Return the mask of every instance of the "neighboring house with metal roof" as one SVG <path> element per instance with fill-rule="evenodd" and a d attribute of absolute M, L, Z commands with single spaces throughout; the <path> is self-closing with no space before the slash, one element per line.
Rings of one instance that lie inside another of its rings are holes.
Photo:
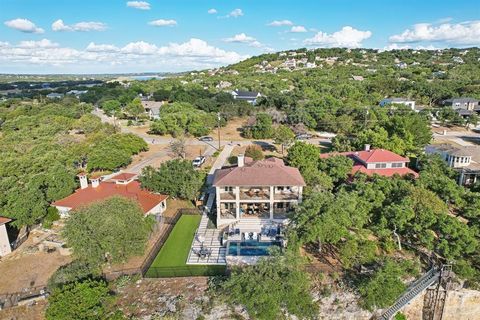
<path fill-rule="evenodd" d="M 401 104 L 405 105 L 409 107 L 413 110 L 415 110 L 415 101 L 410 99 L 404 98 L 386 98 L 382 100 L 381 100 L 379 104 L 379 105 L 383 107 L 383 106 L 391 104 Z"/>
<path fill-rule="evenodd" d="M 90 178 L 90 183 L 89 185 L 87 175 L 83 174 L 78 175 L 80 182 L 80 188 L 70 195 L 65 198 L 53 202 L 52 205 L 58 209 L 62 217 L 68 216 L 71 211 L 86 205 L 115 196 L 119 196 L 135 200 L 140 206 L 145 215 L 155 215 L 158 217 L 166 210 L 167 206 L 166 200 L 169 196 L 150 192 L 141 188 L 140 182 L 135 179 L 137 174 L 127 173 L 121 173 L 103 182 L 100 178 Z"/>
<path fill-rule="evenodd" d="M 428 154 L 438 154 L 447 164 L 451 168 L 458 172 L 459 174 L 457 181 L 460 185 L 470 185 L 475 183 L 480 175 L 480 148 L 475 146 L 457 146 L 446 143 L 441 144 L 433 144 L 426 146 L 425 151 Z"/>
<path fill-rule="evenodd" d="M 160 110 L 164 103 L 161 101 L 141 101 L 143 108 L 144 106 L 145 111 L 149 116 L 149 118 L 153 120 L 160 119 Z"/>
<path fill-rule="evenodd" d="M 64 95 L 59 93 L 50 93 L 46 95 L 47 98 L 52 99 L 60 99 L 64 97 Z"/>
<path fill-rule="evenodd" d="M 416 178 L 419 174 L 407 167 L 409 159 L 388 150 L 378 149 L 370 149 L 370 145 L 366 145 L 364 151 L 357 151 L 337 153 L 336 152 L 323 154 L 320 155 L 321 158 L 327 158 L 338 155 L 347 157 L 353 160 L 354 164 L 351 173 L 352 176 L 358 173 L 363 173 L 370 176 L 377 175 L 388 177 L 396 175 L 402 176 L 411 175 Z"/>
<path fill-rule="evenodd" d="M 476 111 L 480 109 L 479 104 L 479 100 L 472 98 L 467 97 L 463 97 L 461 98 L 455 98 L 444 100 L 442 104 L 445 106 L 450 106 L 454 109 L 458 109 L 469 110 L 473 111 L 474 110 Z"/>
<path fill-rule="evenodd" d="M 235 100 L 243 100 L 248 102 L 254 105 L 255 104 L 256 104 L 258 98 L 262 96 L 261 93 L 254 91 L 245 91 L 235 90 L 231 92 L 231 94 Z"/>
<path fill-rule="evenodd" d="M 283 160 L 276 158 L 271 158 L 259 161 L 254 161 L 250 158 L 239 155 L 236 166 L 216 170 L 213 185 L 216 189 L 217 226 L 233 223 L 237 221 L 262 220 L 281 223 L 286 221 L 288 213 L 292 212 L 295 206 L 302 201 L 303 188 L 306 184 L 298 169 L 284 164 Z"/>

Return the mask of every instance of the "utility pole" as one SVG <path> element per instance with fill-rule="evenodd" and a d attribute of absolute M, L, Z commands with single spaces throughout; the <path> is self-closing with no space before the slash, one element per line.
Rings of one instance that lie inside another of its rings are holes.
<path fill-rule="evenodd" d="M 219 113 L 217 113 L 218 125 L 218 150 L 222 149 L 221 148 L 221 144 L 220 129 L 221 114 Z"/>

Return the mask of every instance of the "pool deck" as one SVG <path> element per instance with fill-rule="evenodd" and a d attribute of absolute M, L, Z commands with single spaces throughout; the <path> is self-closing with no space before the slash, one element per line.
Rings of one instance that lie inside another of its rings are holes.
<path fill-rule="evenodd" d="M 208 216 L 203 212 L 199 226 L 192 242 L 192 244 L 187 260 L 186 264 L 191 265 L 227 265 L 226 256 L 226 247 L 222 246 L 220 241 L 221 237 L 221 230 L 215 229 L 207 229 L 208 221 Z M 203 246 L 207 249 L 212 251 L 209 257 L 201 258 L 193 252 L 195 251 L 201 250 L 202 244 L 199 239 L 203 240 Z"/>

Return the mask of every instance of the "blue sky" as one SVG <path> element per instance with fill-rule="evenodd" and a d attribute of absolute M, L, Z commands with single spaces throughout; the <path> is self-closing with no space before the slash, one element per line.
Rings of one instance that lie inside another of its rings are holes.
<path fill-rule="evenodd" d="M 480 5 L 478 1 L 384 0 L 371 1 L 337 0 L 299 0 L 295 1 L 273 0 L 245 0 L 239 1 L 217 0 L 153 0 L 139 1 L 107 0 L 0 0 L 0 73 L 94 73 L 117 72 L 172 71 L 207 68 L 232 63 L 253 55 L 274 51 L 303 47 L 363 47 L 384 49 L 393 48 L 434 48 L 480 46 Z"/>

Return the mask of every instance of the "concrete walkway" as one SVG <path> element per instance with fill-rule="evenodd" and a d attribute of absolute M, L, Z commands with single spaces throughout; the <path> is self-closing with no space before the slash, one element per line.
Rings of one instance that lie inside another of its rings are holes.
<path fill-rule="evenodd" d="M 215 229 L 207 229 L 209 217 L 204 212 L 199 227 L 197 230 L 194 238 L 192 244 L 186 264 L 191 265 L 226 265 L 226 248 L 221 243 L 221 230 Z M 197 254 L 202 247 L 202 241 L 203 243 L 203 247 L 210 251 L 211 253 L 208 257 L 202 258 Z"/>
<path fill-rule="evenodd" d="M 210 185 L 213 183 L 214 174 L 216 170 L 222 168 L 223 166 L 226 162 L 232 151 L 233 151 L 234 145 L 228 144 L 229 145 L 225 145 L 223 149 L 220 153 L 215 162 L 212 166 L 208 174 L 207 179 L 207 184 Z"/>

